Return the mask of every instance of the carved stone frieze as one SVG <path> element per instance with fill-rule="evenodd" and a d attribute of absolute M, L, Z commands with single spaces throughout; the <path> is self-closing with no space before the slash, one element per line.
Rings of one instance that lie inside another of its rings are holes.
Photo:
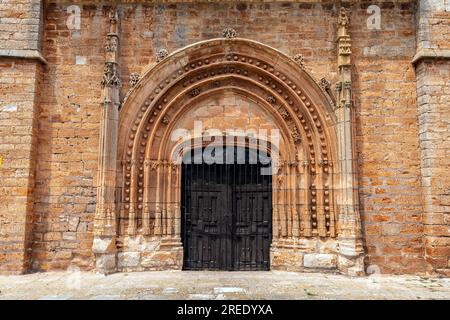
<path fill-rule="evenodd" d="M 150 170 L 154 171 L 160 166 L 161 162 L 160 160 L 145 160 L 145 165 L 149 167 L 150 169 Z"/>
<path fill-rule="evenodd" d="M 339 46 L 339 54 L 342 55 L 350 55 L 351 53 L 351 42 L 350 37 L 343 37 L 340 39 Z"/>

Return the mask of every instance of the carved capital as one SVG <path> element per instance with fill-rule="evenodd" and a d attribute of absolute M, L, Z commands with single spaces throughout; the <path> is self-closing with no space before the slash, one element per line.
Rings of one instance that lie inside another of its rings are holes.
<path fill-rule="evenodd" d="M 146 160 L 146 165 L 150 167 L 150 170 L 154 171 L 161 165 L 161 161 L 159 160 Z"/>

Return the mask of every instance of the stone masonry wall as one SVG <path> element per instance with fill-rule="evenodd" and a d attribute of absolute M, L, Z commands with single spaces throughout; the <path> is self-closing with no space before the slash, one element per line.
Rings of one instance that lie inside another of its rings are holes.
<path fill-rule="evenodd" d="M 381 30 L 367 30 L 364 25 L 366 20 L 363 10 L 367 5 L 361 5 L 361 10 L 353 13 L 351 21 L 354 59 L 354 97 L 356 101 L 356 126 L 358 162 L 358 171 L 360 186 L 360 201 L 365 243 L 368 254 L 367 264 L 371 272 L 394 273 L 412 273 L 424 270 L 425 264 L 423 257 L 423 213 L 420 183 L 420 154 L 418 148 L 417 118 L 414 69 L 411 63 L 415 53 L 415 31 L 413 27 L 415 23 L 415 7 L 413 3 L 394 4 L 387 2 L 381 5 Z"/>
<path fill-rule="evenodd" d="M 444 275 L 450 275 L 450 186 L 449 178 L 450 168 L 449 152 L 450 148 L 450 114 L 449 110 L 450 98 L 450 3 L 434 0 L 421 1 L 417 13 L 417 22 L 418 26 L 416 66 L 419 137 L 421 154 L 422 186 L 424 209 L 425 256 L 430 269 Z"/>
<path fill-rule="evenodd" d="M 36 116 L 40 94 L 39 87 L 41 76 L 41 66 L 36 62 L 10 58 L 1 58 L 0 63 L 0 154 L 2 164 L 0 170 L 0 273 L 20 273 L 29 269 L 29 250 L 31 246 L 31 230 L 34 198 L 33 197 L 34 185 L 35 159 L 37 143 L 37 129 Z"/>
<path fill-rule="evenodd" d="M 384 2 L 380 2 L 382 17 L 381 30 L 368 30 L 367 25 L 367 3 L 352 4 L 350 33 L 353 39 L 354 65 L 354 92 L 357 120 L 357 144 L 361 210 L 368 263 L 384 273 L 411 273 L 424 271 L 423 249 L 422 209 L 414 71 L 410 62 L 415 52 L 415 1 Z M 43 52 L 49 64 L 45 71 L 40 118 L 40 133 L 33 255 L 33 270 L 63 269 L 73 264 L 86 268 L 94 266 L 91 252 L 92 236 L 92 219 L 95 209 L 95 197 L 94 180 L 97 163 L 98 134 L 100 110 L 100 83 L 103 71 L 103 44 L 106 33 L 108 5 L 81 4 L 81 29 L 77 32 L 66 27 L 67 5 L 48 2 L 46 8 Z M 121 90 L 123 96 L 129 88 L 128 79 L 132 72 L 143 72 L 155 59 L 155 52 L 162 47 L 171 52 L 194 42 L 221 36 L 222 28 L 231 27 L 242 37 L 264 42 L 290 55 L 302 53 L 305 57 L 307 67 L 317 78 L 326 77 L 334 84 L 336 76 L 336 30 L 338 9 L 334 2 L 320 3 L 207 3 L 131 4 L 121 5 L 122 34 L 120 66 L 123 84 Z"/>
<path fill-rule="evenodd" d="M 37 144 L 37 113 L 39 105 L 42 68 L 40 63 L 44 61 L 38 51 L 40 47 L 41 1 L 35 0 L 0 0 L 0 7 L 0 273 L 19 273 L 29 271 L 31 243 L 35 177 L 35 163 Z"/>
<path fill-rule="evenodd" d="M 35 51 L 39 50 L 41 46 L 41 30 L 42 21 L 41 19 L 42 1 L 36 0 L 0 0 L 0 56 L 12 56 L 35 57 L 38 55 Z"/>
<path fill-rule="evenodd" d="M 426 257 L 432 268 L 443 274 L 450 275 L 450 182 L 449 177 L 450 159 L 449 155 L 450 149 L 450 114 L 449 110 L 450 98 L 450 62 L 443 60 L 434 60 L 421 62 L 417 68 L 417 83 L 420 136 L 420 145 L 422 152 L 422 176 L 425 218 L 424 223 L 426 242 Z"/>
<path fill-rule="evenodd" d="M 38 0 L 0 0 L 0 179 L 0 273 L 63 269 L 73 265 L 86 269 L 93 269 L 92 234 L 96 198 L 95 181 L 97 167 L 101 88 L 104 60 L 104 40 L 107 33 L 109 5 L 83 2 L 66 3 L 46 1 L 43 21 L 38 20 L 42 8 Z M 449 211 L 448 154 L 450 65 L 448 59 L 421 59 L 414 65 L 410 62 L 421 49 L 432 49 L 445 56 L 450 48 L 448 40 L 450 16 L 441 0 L 401 1 L 343 1 L 351 10 L 350 34 L 352 38 L 353 64 L 353 94 L 356 116 L 356 145 L 359 179 L 360 207 L 367 264 L 371 271 L 386 273 L 421 273 L 428 271 L 449 272 Z M 337 0 L 317 3 L 313 1 L 293 2 L 188 3 L 177 1 L 161 4 L 121 4 L 121 45 L 120 69 L 122 80 L 121 97 L 130 89 L 129 78 L 132 72 L 142 73 L 155 59 L 155 52 L 163 47 L 172 52 L 195 42 L 220 36 L 225 26 L 234 28 L 240 37 L 261 41 L 291 56 L 300 52 L 305 58 L 306 67 L 318 79 L 325 77 L 334 85 L 337 78 L 336 52 Z M 69 30 L 67 7 L 73 4 L 80 6 L 81 25 L 79 30 Z M 367 6 L 377 4 L 381 10 L 381 29 L 369 29 Z M 48 65 L 40 65 L 40 46 Z"/>

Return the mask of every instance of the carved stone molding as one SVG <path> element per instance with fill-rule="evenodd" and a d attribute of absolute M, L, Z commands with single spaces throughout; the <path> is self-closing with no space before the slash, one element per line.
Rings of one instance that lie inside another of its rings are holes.
<path fill-rule="evenodd" d="M 319 83 L 320 87 L 327 93 L 331 86 L 331 83 L 325 78 L 321 78 L 320 82 Z"/>
<path fill-rule="evenodd" d="M 101 82 L 102 87 L 119 87 L 121 83 L 118 73 L 118 70 L 117 63 L 113 62 L 106 62 L 104 68 L 104 73 L 103 78 Z"/>
<path fill-rule="evenodd" d="M 265 99 L 270 103 L 273 104 L 277 103 L 276 102 L 276 100 L 274 96 L 270 95 Z"/>
<path fill-rule="evenodd" d="M 199 95 L 200 93 L 200 88 L 196 87 L 197 88 L 192 89 L 189 94 L 191 97 L 195 97 Z"/>
<path fill-rule="evenodd" d="M 302 54 L 296 54 L 297 55 L 294 55 L 293 59 L 303 70 L 305 67 L 304 58 Z"/>
<path fill-rule="evenodd" d="M 338 22 L 339 26 L 346 28 L 349 26 L 349 19 L 347 14 L 347 10 L 343 7 L 341 7 L 340 10 Z"/>
<path fill-rule="evenodd" d="M 166 58 L 169 54 L 167 50 L 165 49 L 161 49 L 157 51 L 156 56 L 156 62 L 159 62 Z"/>
<path fill-rule="evenodd" d="M 133 87 L 139 82 L 140 78 L 140 74 L 138 73 L 131 73 L 130 76 L 130 86 Z"/>
<path fill-rule="evenodd" d="M 280 106 L 279 110 L 278 110 L 280 114 L 283 118 L 284 119 L 288 119 L 290 118 L 290 114 L 289 113 L 286 109 L 287 108 L 281 107 Z"/>
<path fill-rule="evenodd" d="M 294 140 L 294 144 L 295 143 L 297 144 L 301 142 L 301 137 L 300 133 L 297 128 L 298 127 L 293 126 L 292 128 L 291 126 L 291 135 Z"/>
<path fill-rule="evenodd" d="M 222 35 L 224 38 L 228 38 L 229 39 L 237 37 L 237 33 L 234 29 L 230 28 L 225 28 L 222 33 Z"/>
<path fill-rule="evenodd" d="M 104 47 L 106 52 L 116 52 L 118 49 L 118 39 L 116 35 L 114 34 L 109 34 L 106 39 Z"/>
<path fill-rule="evenodd" d="M 166 125 L 169 124 L 170 120 L 169 116 L 167 114 L 165 115 L 164 115 L 161 121 L 162 121 L 162 123 Z"/>

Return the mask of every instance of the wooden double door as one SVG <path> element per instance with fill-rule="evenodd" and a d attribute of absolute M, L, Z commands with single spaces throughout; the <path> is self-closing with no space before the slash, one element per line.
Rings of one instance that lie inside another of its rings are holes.
<path fill-rule="evenodd" d="M 272 234 L 272 176 L 263 170 L 268 168 L 267 164 L 258 163 L 252 164 L 244 163 L 242 164 L 183 164 L 182 177 L 182 235 L 184 250 L 184 261 L 183 266 L 185 270 L 269 270 L 270 247 Z"/>

